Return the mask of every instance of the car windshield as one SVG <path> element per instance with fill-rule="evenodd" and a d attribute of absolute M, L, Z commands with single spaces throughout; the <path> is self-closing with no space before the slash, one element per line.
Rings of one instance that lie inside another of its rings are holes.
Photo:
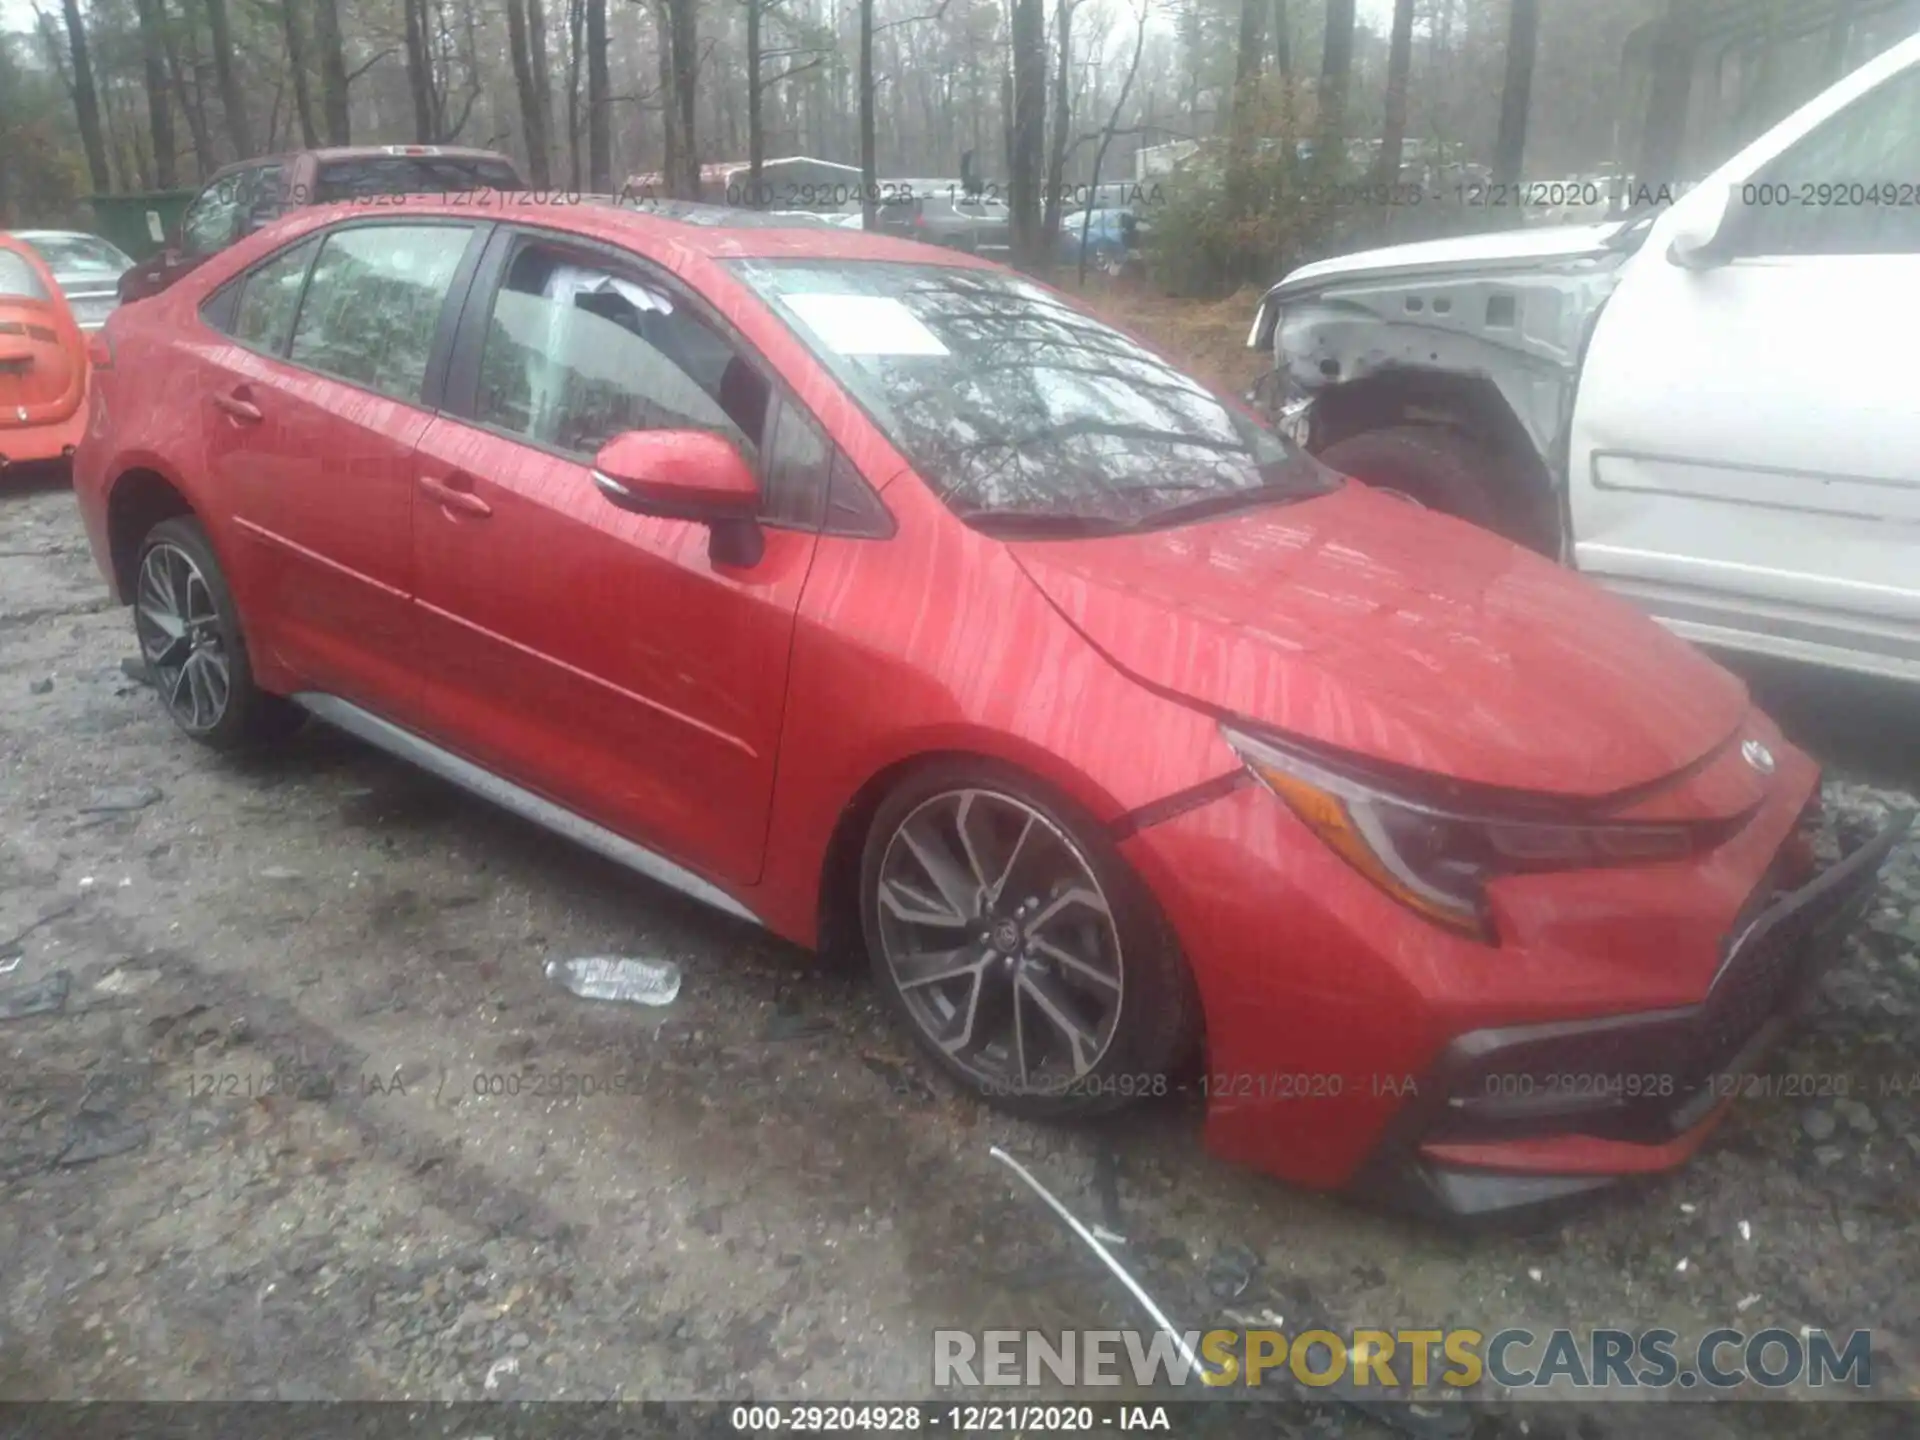
<path fill-rule="evenodd" d="M 110 243 L 97 237 L 79 234 L 37 235 L 27 241 L 61 280 L 91 278 L 114 279 L 133 265 L 131 259 Z"/>
<path fill-rule="evenodd" d="M 950 508 L 984 528 L 1129 529 L 1320 493 L 1338 482 L 1323 467 L 1195 380 L 1116 331 L 1031 282 L 1003 272 L 901 262 L 752 260 L 731 261 L 734 270 L 768 302 L 833 372 Z"/>
<path fill-rule="evenodd" d="M 318 171 L 315 188 L 315 202 L 322 203 L 373 195 L 412 194 L 483 189 L 518 191 L 525 187 L 509 163 L 496 159 L 437 156 L 372 156 L 326 162 Z"/>

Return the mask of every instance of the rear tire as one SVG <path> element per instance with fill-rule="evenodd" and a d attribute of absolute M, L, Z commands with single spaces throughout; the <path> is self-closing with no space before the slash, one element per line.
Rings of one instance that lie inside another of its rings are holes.
<path fill-rule="evenodd" d="M 1433 425 L 1405 425 L 1355 434 L 1325 447 L 1317 456 L 1324 464 L 1374 487 L 1398 493 L 1424 507 L 1441 511 L 1524 544 L 1531 544 L 1531 510 L 1508 481 L 1508 465 L 1488 447 L 1460 431 Z"/>
<path fill-rule="evenodd" d="M 1029 1118 L 1069 1119 L 1094 1115 L 1172 1090 L 1177 1069 L 1192 1054 L 1199 1026 L 1197 993 L 1169 930 L 1148 893 L 1097 822 L 1064 797 L 1008 766 L 983 759 L 935 763 L 913 774 L 881 803 L 871 823 L 860 871 L 862 929 L 876 981 L 892 1010 L 935 1064 L 959 1085 L 1004 1111 Z"/>
<path fill-rule="evenodd" d="M 291 733 L 304 721 L 304 712 L 287 700 L 261 690 L 255 682 L 239 614 L 213 548 L 200 522 L 189 516 L 177 516 L 155 525 L 142 542 L 136 572 L 134 607 L 136 635 L 149 678 L 170 719 L 190 738 L 217 751 L 230 751 L 264 743 Z"/>

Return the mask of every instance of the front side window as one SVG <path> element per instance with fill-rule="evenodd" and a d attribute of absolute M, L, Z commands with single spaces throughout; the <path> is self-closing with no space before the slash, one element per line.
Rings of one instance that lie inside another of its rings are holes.
<path fill-rule="evenodd" d="M 1920 172 L 1920 65 L 1888 79 L 1829 119 L 1782 154 L 1748 184 L 1735 187 L 1734 251 L 1745 256 L 1920 254 L 1920 208 L 1913 190 Z"/>
<path fill-rule="evenodd" d="M 321 244 L 321 237 L 313 237 L 272 259 L 245 279 L 231 332 L 236 339 L 253 348 L 275 355 L 285 354 L 308 269 Z"/>
<path fill-rule="evenodd" d="M 771 396 L 767 379 L 720 333 L 670 289 L 555 246 L 533 243 L 520 248 L 494 301 L 482 350 L 475 420 L 544 446 L 588 459 L 616 435 L 631 429 L 701 429 L 724 436 L 755 466 Z"/>
<path fill-rule="evenodd" d="M 182 220 L 183 247 L 190 255 L 211 255 L 231 244 L 237 229 L 240 211 L 239 192 L 246 172 L 236 172 L 215 180 L 192 202 Z"/>
<path fill-rule="evenodd" d="M 300 303 L 287 355 L 291 361 L 409 403 L 419 403 L 441 311 L 472 231 L 465 225 L 366 225 L 337 230 L 327 235 Z"/>
<path fill-rule="evenodd" d="M 792 327 L 952 510 L 984 528 L 1107 531 L 1175 523 L 1212 513 L 1322 493 L 1339 482 L 1328 471 L 1203 385 L 1114 330 L 1026 280 L 1000 272 L 892 262 L 737 260 L 731 266 Z"/>

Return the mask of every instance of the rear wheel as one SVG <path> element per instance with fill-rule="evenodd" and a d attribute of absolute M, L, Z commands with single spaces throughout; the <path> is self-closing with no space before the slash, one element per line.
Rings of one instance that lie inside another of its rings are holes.
<path fill-rule="evenodd" d="M 982 762 L 930 766 L 883 802 L 869 832 L 862 865 L 863 926 L 877 982 L 927 1053 L 955 1081 L 1003 1109 L 1038 1118 L 1096 1114 L 1170 1088 L 1169 1073 L 1189 1049 L 1197 1013 L 1190 980 L 1158 912 L 1096 823 L 1065 801 L 1005 767 Z"/>
<path fill-rule="evenodd" d="M 238 613 L 215 555 L 200 523 L 183 515 L 158 523 L 143 540 L 136 575 L 134 618 L 142 659 L 169 718 L 188 736 L 212 749 L 229 750 L 275 738 L 297 728 L 304 714 L 288 701 L 260 690 L 255 683 Z"/>

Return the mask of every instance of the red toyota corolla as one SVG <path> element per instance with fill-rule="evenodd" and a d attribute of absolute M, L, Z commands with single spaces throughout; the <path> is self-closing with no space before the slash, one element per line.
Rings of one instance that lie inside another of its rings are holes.
<path fill-rule="evenodd" d="M 75 481 L 94 549 L 180 728 L 215 748 L 265 738 L 309 712 L 675 887 L 805 945 L 860 944 L 901 1021 L 954 1081 L 1026 1115 L 1078 1115 L 1162 1090 L 1197 1062 L 1216 1150 L 1298 1181 L 1468 1212 L 1540 1201 L 1682 1162 L 1868 898 L 1898 826 L 1817 879 L 1799 833 L 1817 777 L 1730 676 L 1624 604 L 1510 543 L 1338 478 L 1138 343 L 1018 275 L 966 256 L 853 232 L 721 226 L 597 205 L 481 209 L 413 200 L 388 209 L 300 211 L 113 318 Z"/>

